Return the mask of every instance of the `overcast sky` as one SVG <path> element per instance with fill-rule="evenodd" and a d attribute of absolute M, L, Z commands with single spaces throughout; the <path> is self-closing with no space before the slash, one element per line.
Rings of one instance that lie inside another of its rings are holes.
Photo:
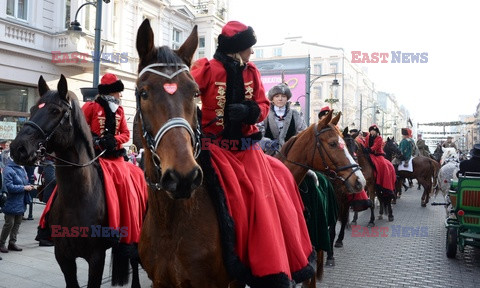
<path fill-rule="evenodd" d="M 259 44 L 280 43 L 287 36 L 303 36 L 305 41 L 331 46 L 344 48 L 347 58 L 351 59 L 351 51 L 359 51 L 367 53 L 389 53 L 389 63 L 359 64 L 367 67 L 369 76 L 374 82 L 377 90 L 395 94 L 399 102 L 409 109 L 414 120 L 420 122 L 453 121 L 458 120 L 459 115 L 475 113 L 476 106 L 480 101 L 479 83 L 480 53 L 480 1 L 473 0 L 445 1 L 406 0 L 402 1 L 374 0 L 337 0 L 333 1 L 299 0 L 292 1 L 278 0 L 230 0 L 230 20 L 238 20 L 254 28 Z M 391 63 L 391 51 L 400 51 L 404 53 L 428 53 L 428 63 Z"/>

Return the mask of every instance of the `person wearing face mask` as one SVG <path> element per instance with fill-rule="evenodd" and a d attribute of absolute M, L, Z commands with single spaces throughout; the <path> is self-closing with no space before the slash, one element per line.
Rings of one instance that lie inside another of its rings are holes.
<path fill-rule="evenodd" d="M 253 288 L 260 287 L 290 287 L 293 281 L 298 283 L 312 277 L 315 253 L 311 244 L 303 213 L 304 209 L 297 186 L 290 171 L 279 160 L 264 154 L 258 142 L 263 136 L 256 125 L 264 120 L 269 112 L 270 104 L 265 94 L 259 71 L 254 64 L 249 61 L 253 51 L 252 47 L 257 41 L 253 28 L 237 21 L 230 21 L 223 27 L 218 39 L 218 46 L 213 59 L 200 58 L 192 65 L 191 73 L 198 85 L 202 103 L 201 118 L 203 136 L 202 143 L 202 150 L 208 150 L 210 157 L 202 163 L 205 181 L 214 194 L 225 200 L 216 207 L 220 223 L 233 223 L 221 227 L 223 237 L 235 237 L 233 242 L 223 242 L 228 271 L 235 278 Z"/>

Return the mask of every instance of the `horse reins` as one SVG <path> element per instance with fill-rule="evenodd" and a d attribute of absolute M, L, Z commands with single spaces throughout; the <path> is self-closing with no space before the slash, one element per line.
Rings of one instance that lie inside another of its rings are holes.
<path fill-rule="evenodd" d="M 194 154 L 194 158 L 197 159 L 201 151 L 200 146 L 200 125 L 197 126 L 194 132 L 189 122 L 185 119 L 181 117 L 176 117 L 170 118 L 167 122 L 163 124 L 154 136 L 148 131 L 144 118 L 140 103 L 142 97 L 141 96 L 145 91 L 141 92 L 136 88 L 135 93 L 137 105 L 137 110 L 139 113 L 139 117 L 143 133 L 143 136 L 147 143 L 149 151 L 152 153 L 152 161 L 155 167 L 157 179 L 161 175 L 160 158 L 156 151 L 164 135 L 170 130 L 174 128 L 182 128 L 186 129 L 190 136 Z M 143 68 L 139 74 L 139 79 L 144 73 L 148 72 L 153 73 L 170 80 L 179 75 L 185 71 L 189 71 L 189 67 L 185 64 L 173 63 L 170 64 L 166 63 L 154 63 Z M 168 74 L 152 69 L 152 67 L 181 67 L 173 72 Z M 152 188 L 157 190 L 161 190 L 161 184 L 158 182 L 154 182 L 145 174 L 147 184 Z"/>
<path fill-rule="evenodd" d="M 313 163 L 317 149 L 323 164 L 324 169 L 327 173 L 325 174 L 331 179 L 338 179 L 343 182 L 348 183 L 347 181 L 356 171 L 360 170 L 359 165 L 355 163 L 355 164 L 348 165 L 336 168 L 335 170 L 331 169 L 328 164 L 324 159 L 324 155 L 326 155 L 330 161 L 330 162 L 334 163 L 329 154 L 327 153 L 325 148 L 319 139 L 321 134 L 332 129 L 331 127 L 322 128 L 319 132 L 317 128 L 319 124 L 315 123 L 314 129 L 315 147 L 313 150 L 311 161 Z M 305 169 L 315 171 L 312 163 L 312 166 L 301 163 L 294 161 L 288 159 L 286 155 L 277 150 L 277 151 L 286 161 L 290 163 L 301 167 Z M 345 178 L 338 175 L 338 172 L 344 171 L 352 168 L 352 172 Z"/>
<path fill-rule="evenodd" d="M 72 166 L 79 167 L 85 167 L 92 164 L 94 162 L 102 155 L 104 154 L 106 150 L 104 150 L 97 156 L 91 160 L 85 163 L 81 164 L 74 163 L 60 158 L 52 154 L 46 152 L 46 146 L 48 142 L 51 138 L 56 130 L 67 121 L 69 121 L 71 127 L 73 123 L 70 121 L 70 117 L 72 109 L 72 106 L 70 102 L 65 100 L 61 100 L 66 105 L 68 109 L 64 113 L 58 124 L 53 128 L 51 132 L 47 134 L 38 124 L 30 120 L 24 124 L 32 127 L 41 133 L 44 139 L 45 140 L 38 144 L 37 157 L 38 161 L 41 161 L 45 156 L 49 156 L 56 160 L 62 161 L 68 165 L 60 165 L 56 164 L 52 166 L 59 167 L 68 167 Z"/>

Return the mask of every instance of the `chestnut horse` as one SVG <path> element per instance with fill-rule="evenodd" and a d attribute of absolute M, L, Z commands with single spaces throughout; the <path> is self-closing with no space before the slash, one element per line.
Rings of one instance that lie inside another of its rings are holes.
<path fill-rule="evenodd" d="M 38 86 L 41 97 L 35 106 L 31 107 L 31 117 L 11 144 L 11 155 L 15 162 L 24 165 L 35 165 L 37 161 L 43 159 L 45 155 L 49 155 L 56 159 L 56 169 L 57 191 L 48 216 L 48 224 L 71 229 L 76 227 L 109 226 L 101 167 L 95 156 L 91 132 L 79 104 L 77 97 L 67 89 L 67 81 L 62 74 L 56 91 L 51 91 L 42 77 L 40 77 Z M 85 237 L 54 237 L 55 251 L 55 257 L 64 275 L 67 287 L 78 287 L 76 257 L 84 258 L 89 263 L 88 287 L 100 287 L 102 283 L 106 250 L 113 245 L 112 256 L 112 285 L 123 285 L 128 283 L 128 259 L 123 251 L 118 250 L 114 239 L 89 235 Z M 132 287 L 140 287 L 138 272 L 138 259 L 134 256 L 130 260 L 133 270 Z"/>
<path fill-rule="evenodd" d="M 351 154 L 352 154 L 361 167 L 367 183 L 365 188 L 372 202 L 370 220 L 367 226 L 371 227 L 375 226 L 375 219 L 374 212 L 375 204 L 374 200 L 376 196 L 380 203 L 378 219 L 383 219 L 384 209 L 388 213 L 389 221 L 393 221 L 392 201 L 391 197 L 387 198 L 381 197 L 376 185 L 375 168 L 373 163 L 370 158 L 366 148 L 354 139 L 359 135 L 360 132 L 350 135 L 347 128 L 343 131 L 344 139 Z M 352 222 L 355 226 L 358 218 L 358 212 L 354 212 L 354 216 Z"/>
<path fill-rule="evenodd" d="M 287 166 L 292 173 L 297 184 L 301 183 L 309 170 L 321 172 L 328 176 L 335 186 L 341 186 L 342 193 L 356 193 L 361 191 L 365 185 L 365 179 L 358 166 L 348 152 L 345 146 L 340 132 L 336 126 L 341 115 L 339 112 L 332 120 L 333 111 L 330 111 L 325 118 L 312 125 L 287 141 L 282 147 L 277 157 Z M 317 250 L 317 278 L 321 278 L 323 271 L 323 250 Z M 303 285 L 310 285 L 309 287 L 315 287 L 315 279 L 313 279 Z"/>
<path fill-rule="evenodd" d="M 387 139 L 384 148 L 388 160 L 393 162 L 397 175 L 396 187 L 395 192 L 397 195 L 401 195 L 402 184 L 405 179 L 417 179 L 418 184 L 422 186 L 424 189 L 421 199 L 421 206 L 426 208 L 426 205 L 429 201 L 430 195 L 435 187 L 440 167 L 439 163 L 431 158 L 423 156 L 417 156 L 412 159 L 413 172 L 405 171 L 398 171 L 398 165 L 399 161 L 398 158 L 401 154 L 397 143 L 392 139 Z"/>

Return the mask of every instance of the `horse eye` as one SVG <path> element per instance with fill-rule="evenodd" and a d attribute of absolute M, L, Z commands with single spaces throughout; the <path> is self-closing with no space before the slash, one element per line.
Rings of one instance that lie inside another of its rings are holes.
<path fill-rule="evenodd" d="M 200 92 L 198 91 L 197 90 L 194 94 L 194 98 L 199 97 L 200 96 Z"/>
<path fill-rule="evenodd" d="M 337 142 L 336 141 L 334 142 L 330 142 L 329 145 L 332 149 L 333 148 L 337 147 Z"/>
<path fill-rule="evenodd" d="M 141 91 L 140 95 L 142 98 L 143 99 L 147 99 L 148 98 L 148 94 L 147 91 L 143 90 L 144 91 Z"/>

